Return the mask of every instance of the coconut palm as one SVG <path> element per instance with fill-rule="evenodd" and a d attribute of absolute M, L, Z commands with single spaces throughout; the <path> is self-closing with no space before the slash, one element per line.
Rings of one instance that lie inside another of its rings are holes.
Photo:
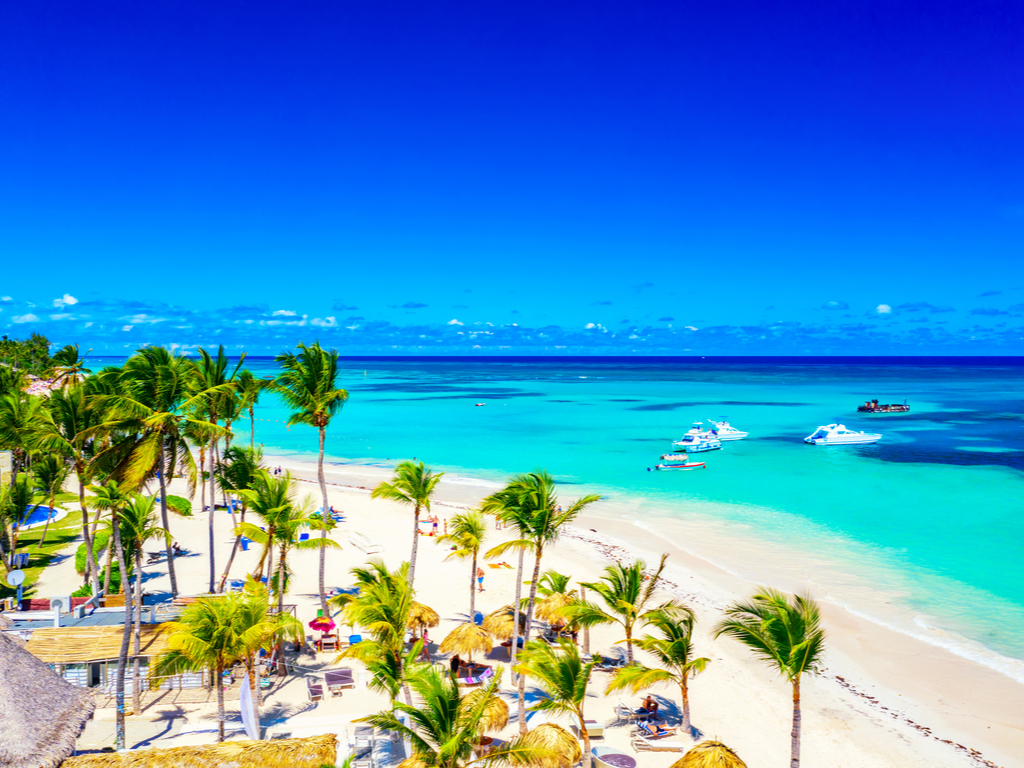
<path fill-rule="evenodd" d="M 339 372 L 337 350 L 324 350 L 318 342 L 310 346 L 300 343 L 297 347 L 299 353 L 285 352 L 274 358 L 283 370 L 274 381 L 275 388 L 292 412 L 286 425 L 304 424 L 317 428 L 319 437 L 318 460 L 318 478 L 322 499 L 320 534 L 324 539 L 333 522 L 328 512 L 329 504 L 323 468 L 325 435 L 332 418 L 341 409 L 348 397 L 348 392 L 335 386 Z M 325 548 L 320 553 L 319 585 L 321 608 L 327 613 L 325 581 Z"/>
<path fill-rule="evenodd" d="M 402 461 L 396 466 L 392 480 L 379 483 L 372 491 L 371 497 L 385 499 L 413 507 L 414 527 L 409 573 L 410 585 L 414 580 L 419 533 L 419 515 L 422 510 L 430 511 L 432 497 L 437 485 L 444 473 L 435 473 L 425 467 L 424 462 Z"/>
<path fill-rule="evenodd" d="M 248 506 L 252 513 L 262 521 L 265 531 L 261 532 L 258 542 L 264 546 L 256 568 L 253 573 L 254 578 L 260 579 L 265 575 L 268 583 L 273 574 L 273 555 L 278 518 L 283 518 L 286 522 L 292 515 L 292 510 L 296 502 L 294 484 L 289 473 L 279 477 L 275 477 L 265 470 L 259 470 L 252 479 L 250 487 L 246 489 L 239 489 L 235 492 Z M 252 530 L 248 521 L 244 530 Z M 240 533 L 236 529 L 236 537 Z"/>
<path fill-rule="evenodd" d="M 536 640 L 527 643 L 520 657 L 518 670 L 522 675 L 531 677 L 544 692 L 545 697 L 528 709 L 534 712 L 548 712 L 568 715 L 574 718 L 583 737 L 584 765 L 590 765 L 592 758 L 589 735 L 586 725 L 584 711 L 588 685 L 593 668 L 598 662 L 595 658 L 588 661 L 582 659 L 575 644 L 563 638 L 555 648 L 544 642 Z"/>
<path fill-rule="evenodd" d="M 528 600 L 524 642 L 529 640 L 544 549 L 556 541 L 563 526 L 571 522 L 590 504 L 600 499 L 600 495 L 589 495 L 580 498 L 564 509 L 558 503 L 556 481 L 547 471 L 539 470 L 532 473 L 513 476 L 504 489 L 486 498 L 482 504 L 482 511 L 493 514 L 514 529 L 519 537 L 490 550 L 486 556 L 492 558 L 512 549 L 523 551 L 528 549 L 534 553 L 535 559 Z M 525 733 L 525 679 L 520 677 L 518 691 L 520 732 Z M 513 638 L 513 651 L 517 645 L 517 640 Z M 514 607 L 519 607 L 518 596 Z"/>
<path fill-rule="evenodd" d="M 123 542 L 120 533 L 120 513 L 131 500 L 131 495 L 115 480 L 109 480 L 104 484 L 90 487 L 94 500 L 94 506 L 100 511 L 110 511 L 113 549 L 116 554 L 123 586 L 128 573 Z M 134 603 L 130 589 L 125 589 L 125 619 L 115 681 L 116 712 L 115 749 L 120 750 L 125 748 L 125 721 L 124 686 L 133 615 Z"/>
<path fill-rule="evenodd" d="M 13 566 L 13 557 L 17 548 L 21 525 L 26 517 L 32 514 L 38 507 L 31 476 L 22 473 L 8 488 L 5 497 L 5 524 L 3 532 L 5 538 L 10 542 L 10 546 L 8 570 Z"/>
<path fill-rule="evenodd" d="M 288 614 L 271 615 L 268 611 L 266 592 L 250 582 L 246 591 L 199 599 L 184 610 L 180 619 L 165 626 L 168 633 L 167 650 L 155 659 L 149 671 L 151 682 L 157 678 L 192 671 L 210 670 L 215 680 L 218 705 L 218 741 L 223 741 L 225 716 L 223 681 L 224 672 L 238 663 L 242 663 L 257 687 L 256 656 L 261 649 L 268 650 L 281 641 L 301 639 L 304 632 L 301 623 Z"/>
<path fill-rule="evenodd" d="M 546 570 L 541 575 L 537 589 L 538 598 L 535 608 L 536 617 L 556 627 L 565 626 L 567 619 L 563 609 L 578 602 L 580 597 L 576 590 L 570 589 L 571 583 L 571 577 L 551 570 Z"/>
<path fill-rule="evenodd" d="M 688 692 L 688 686 L 691 678 L 704 671 L 711 660 L 706 657 L 696 657 L 693 648 L 692 637 L 695 619 L 691 610 L 683 607 L 676 607 L 667 611 L 656 610 L 648 613 L 646 621 L 662 633 L 660 638 L 649 634 L 634 641 L 637 647 L 653 655 L 662 668 L 649 668 L 640 664 L 634 664 L 620 669 L 607 685 L 606 694 L 627 688 L 635 693 L 653 686 L 665 684 L 678 686 L 681 695 L 682 709 L 682 729 L 692 733 Z"/>
<path fill-rule="evenodd" d="M 41 398 L 25 394 L 19 391 L 10 393 L 0 397 L 0 449 L 10 450 L 12 454 L 12 484 L 16 479 L 30 451 L 34 446 L 40 423 L 43 419 Z"/>
<path fill-rule="evenodd" d="M 63 492 L 63 486 L 69 475 L 70 468 L 61 457 L 51 454 L 46 454 L 34 461 L 32 469 L 36 490 L 41 500 L 45 502 L 48 506 L 46 522 L 37 545 L 37 550 L 44 544 L 52 518 L 57 496 Z"/>
<path fill-rule="evenodd" d="M 436 539 L 439 545 L 453 545 L 454 549 L 446 558 L 471 559 L 470 576 L 470 607 L 469 611 L 470 621 L 475 621 L 476 576 L 478 557 L 482 545 L 487 533 L 486 521 L 482 513 L 477 510 L 470 510 L 464 513 L 456 514 L 452 519 L 449 528 L 449 533 Z"/>
<path fill-rule="evenodd" d="M 252 489 L 258 473 L 266 470 L 263 460 L 263 450 L 237 446 L 228 446 L 225 450 L 223 460 L 217 464 L 217 479 L 219 486 L 223 492 L 237 495 L 241 503 L 239 521 L 244 524 L 247 508 L 247 501 L 238 492 Z M 230 556 L 221 578 L 217 591 L 223 592 L 241 540 L 241 536 L 236 535 Z"/>
<path fill-rule="evenodd" d="M 93 550 L 93 533 L 90 523 L 86 500 L 85 489 L 90 480 L 91 470 L 90 463 L 94 453 L 94 432 L 103 421 L 101 412 L 82 384 L 72 386 L 52 392 L 46 403 L 47 418 L 42 421 L 36 441 L 40 449 L 53 452 L 69 460 L 78 483 L 79 501 L 82 512 L 82 530 L 86 551 L 86 578 L 90 583 L 94 596 L 99 592 L 99 574 Z"/>
<path fill-rule="evenodd" d="M 633 664 L 633 633 L 638 623 L 646 621 L 655 611 L 670 611 L 680 606 L 676 601 L 669 600 L 655 606 L 651 605 L 661 575 L 664 569 L 668 555 L 663 555 L 655 572 L 649 577 L 645 574 L 646 564 L 640 559 L 629 565 L 618 563 L 605 567 L 601 581 L 584 583 L 585 587 L 597 593 L 605 605 L 605 610 L 593 602 L 580 601 L 563 609 L 562 613 L 571 621 L 580 626 L 590 627 L 601 624 L 620 624 L 624 629 L 628 664 Z"/>
<path fill-rule="evenodd" d="M 758 587 L 757 592 L 746 601 L 735 602 L 725 610 L 726 617 L 715 630 L 715 637 L 726 635 L 738 640 L 748 647 L 757 658 L 777 670 L 792 686 L 793 720 L 791 735 L 791 768 L 799 767 L 801 722 L 800 683 L 802 674 L 818 674 L 824 651 L 825 631 L 821 626 L 820 609 L 808 595 L 795 595 L 792 599 L 776 589 Z"/>
<path fill-rule="evenodd" d="M 135 584 L 134 603 L 136 607 L 134 614 L 134 636 L 133 687 L 133 708 L 136 713 L 141 713 L 141 680 L 140 667 L 141 635 L 141 621 L 143 601 L 142 577 L 143 573 L 143 549 L 145 542 L 157 538 L 164 538 L 167 534 L 166 530 L 158 525 L 155 507 L 155 498 L 134 494 L 120 511 L 120 532 L 122 544 L 134 557 L 134 572 Z M 128 575 L 122 571 L 122 585 L 126 580 Z"/>
<path fill-rule="evenodd" d="M 398 735 L 411 744 L 411 753 L 404 763 L 423 768 L 468 768 L 472 766 L 528 766 L 532 768 L 565 768 L 575 763 L 579 754 L 575 739 L 563 731 L 564 737 L 556 742 L 547 732 L 558 727 L 551 726 L 538 733 L 518 737 L 502 744 L 487 754 L 474 758 L 473 747 L 487 732 L 501 729 L 508 721 L 508 706 L 500 697 L 500 673 L 483 687 L 464 693 L 460 692 L 457 682 L 440 666 L 424 665 L 409 677 L 409 684 L 418 696 L 417 705 L 396 703 L 393 708 L 357 720 Z"/>
<path fill-rule="evenodd" d="M 54 384 L 60 384 L 64 387 L 80 384 L 91 371 L 85 365 L 84 356 L 80 354 L 79 344 L 68 344 L 52 355 L 50 373 L 53 378 Z"/>
<path fill-rule="evenodd" d="M 243 369 L 238 375 L 236 382 L 236 390 L 239 400 L 240 408 L 248 412 L 250 424 L 250 449 L 254 449 L 255 433 L 255 427 L 254 410 L 263 392 L 270 388 L 273 379 L 264 379 L 258 378 L 249 369 Z"/>

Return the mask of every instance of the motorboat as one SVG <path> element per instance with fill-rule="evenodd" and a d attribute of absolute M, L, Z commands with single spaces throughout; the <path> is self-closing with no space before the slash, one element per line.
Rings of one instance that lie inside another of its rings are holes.
<path fill-rule="evenodd" d="M 704 462 L 691 462 L 687 453 L 668 454 L 663 454 L 660 458 L 663 463 L 656 465 L 656 469 L 661 470 L 687 470 L 705 468 L 706 466 Z"/>
<path fill-rule="evenodd" d="M 693 434 L 689 433 L 681 439 L 673 442 L 673 448 L 691 453 L 696 452 L 703 452 L 722 448 L 722 441 L 711 433 L 705 433 Z"/>
<path fill-rule="evenodd" d="M 849 430 L 844 424 L 831 424 L 824 426 L 820 426 L 809 436 L 804 439 L 806 443 L 814 445 L 849 445 L 872 444 L 883 438 L 881 434 Z"/>
<path fill-rule="evenodd" d="M 862 405 L 857 408 L 858 412 L 872 414 L 906 413 L 910 411 L 910 407 L 905 401 L 901 404 L 880 404 L 877 398 L 872 400 L 867 401 Z"/>
<path fill-rule="evenodd" d="M 739 440 L 747 437 L 750 433 L 739 430 L 732 426 L 726 421 L 712 421 L 710 422 L 713 426 L 712 434 L 722 441 L 726 441 Z"/>

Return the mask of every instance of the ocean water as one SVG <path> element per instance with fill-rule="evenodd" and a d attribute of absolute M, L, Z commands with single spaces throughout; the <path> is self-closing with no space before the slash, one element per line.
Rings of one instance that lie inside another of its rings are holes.
<path fill-rule="evenodd" d="M 861 615 L 968 656 L 1024 680 L 1024 360 L 912 360 L 591 360 L 551 358 L 531 361 L 459 360 L 352 360 L 344 363 L 342 383 L 350 392 L 349 401 L 329 429 L 326 448 L 331 461 L 384 465 L 413 456 L 457 475 L 498 482 L 511 473 L 545 467 L 561 481 L 567 496 L 595 490 L 608 499 L 603 513 L 628 518 L 743 577 L 789 589 L 808 589 Z M 693 422 L 724 417 L 751 436 L 700 456 L 709 468 L 685 473 L 648 471 Z M 257 408 L 257 439 L 271 453 L 316 454 L 316 431 L 302 426 L 286 429 L 284 406 L 272 398 Z M 802 442 L 817 426 L 835 422 L 885 435 L 881 443 L 869 446 L 814 447 Z M 860 415 L 855 408 L 869 398 L 912 405 L 908 415 Z M 273 361 L 249 359 L 250 367 L 266 376 L 274 372 Z"/>

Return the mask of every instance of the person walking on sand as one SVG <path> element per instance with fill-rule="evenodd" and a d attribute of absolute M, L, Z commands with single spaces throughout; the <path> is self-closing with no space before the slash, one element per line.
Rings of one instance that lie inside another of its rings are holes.
<path fill-rule="evenodd" d="M 476 573 L 477 580 L 479 586 L 478 591 L 482 592 L 484 589 L 482 585 L 484 579 L 485 573 L 482 567 L 478 567 Z"/>
<path fill-rule="evenodd" d="M 431 535 L 435 537 L 438 535 L 439 518 L 434 514 L 431 519 L 432 525 L 432 531 Z"/>

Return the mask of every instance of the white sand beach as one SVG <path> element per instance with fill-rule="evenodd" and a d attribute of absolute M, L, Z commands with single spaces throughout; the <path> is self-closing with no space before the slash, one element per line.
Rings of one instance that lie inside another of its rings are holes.
<path fill-rule="evenodd" d="M 803 764 L 841 768 L 1024 766 L 1024 687 L 1008 677 L 936 647 L 862 619 L 823 599 L 828 635 L 826 666 L 821 676 L 805 678 L 803 689 Z M 751 768 L 785 765 L 789 758 L 791 705 L 789 687 L 733 640 L 708 637 L 727 602 L 750 593 L 753 586 L 673 545 L 669 524 L 657 536 L 626 521 L 603 517 L 600 503 L 592 514 L 580 518 L 545 555 L 543 565 L 579 580 L 595 580 L 606 563 L 640 557 L 653 564 L 662 552 L 670 553 L 664 588 L 687 602 L 697 612 L 699 652 L 713 659 L 707 671 L 693 681 L 691 690 L 692 722 L 707 738 L 716 738 L 733 747 Z M 370 558 L 348 542 L 349 533 L 360 532 L 382 546 L 381 556 L 392 568 L 409 557 L 412 534 L 412 512 L 391 503 L 370 499 L 369 488 L 385 476 L 382 469 L 326 467 L 331 504 L 346 517 L 331 535 L 344 549 L 328 552 L 327 587 L 350 586 L 349 570 Z M 384 697 L 365 690 L 365 672 L 357 689 L 315 704 L 307 700 L 304 680 L 295 676 L 268 697 L 263 709 L 269 736 L 334 731 L 344 735 L 352 719 L 387 706 Z M 442 624 L 429 632 L 433 647 L 468 613 L 470 575 L 468 562 L 444 559 L 447 553 L 431 537 L 421 536 L 416 575 L 417 599 L 438 611 Z M 212 704 L 163 706 L 157 704 L 128 719 L 129 744 L 164 746 L 215 741 L 215 708 Z M 206 515 L 171 519 L 172 536 L 192 554 L 176 562 L 180 594 L 204 593 L 209 579 Z M 586 715 L 608 725 L 603 741 L 632 755 L 626 723 L 613 724 L 619 698 L 635 707 L 638 697 L 603 694 L 608 674 L 595 672 Z M 316 616 L 317 552 L 295 552 L 291 563 L 296 575 L 287 602 L 296 604 L 303 624 Z M 434 512 L 444 520 L 489 492 L 481 486 L 446 478 L 439 486 Z M 513 601 L 516 570 L 487 568 L 484 589 L 477 597 L 477 610 L 485 614 Z M 81 582 L 69 558 L 44 573 L 37 595 L 65 594 Z M 304 491 L 319 499 L 315 463 L 268 456 L 268 463 L 290 469 Z M 100 710 L 79 742 L 82 748 L 106 746 L 112 726 L 113 710 Z M 230 550 L 232 516 L 220 510 L 215 518 L 219 575 Z M 605 626 L 591 631 L 591 651 L 614 656 L 621 633 Z M 668 688 L 654 690 L 669 723 L 678 722 L 678 691 Z M 297 665 L 311 675 L 333 664 L 335 653 L 301 655 Z M 667 767 L 680 756 L 674 752 L 643 752 L 636 755 L 640 766 Z M 166 565 L 154 565 L 145 584 L 148 592 L 169 592 Z M 252 549 L 237 556 L 231 577 L 239 577 L 254 567 L 259 554 Z M 506 650 L 499 647 L 488 658 L 499 665 L 507 659 Z M 500 542 L 506 534 L 492 529 L 486 547 Z M 507 670 L 503 678 L 513 710 L 515 701 Z M 228 706 L 237 715 L 237 701 Z"/>

